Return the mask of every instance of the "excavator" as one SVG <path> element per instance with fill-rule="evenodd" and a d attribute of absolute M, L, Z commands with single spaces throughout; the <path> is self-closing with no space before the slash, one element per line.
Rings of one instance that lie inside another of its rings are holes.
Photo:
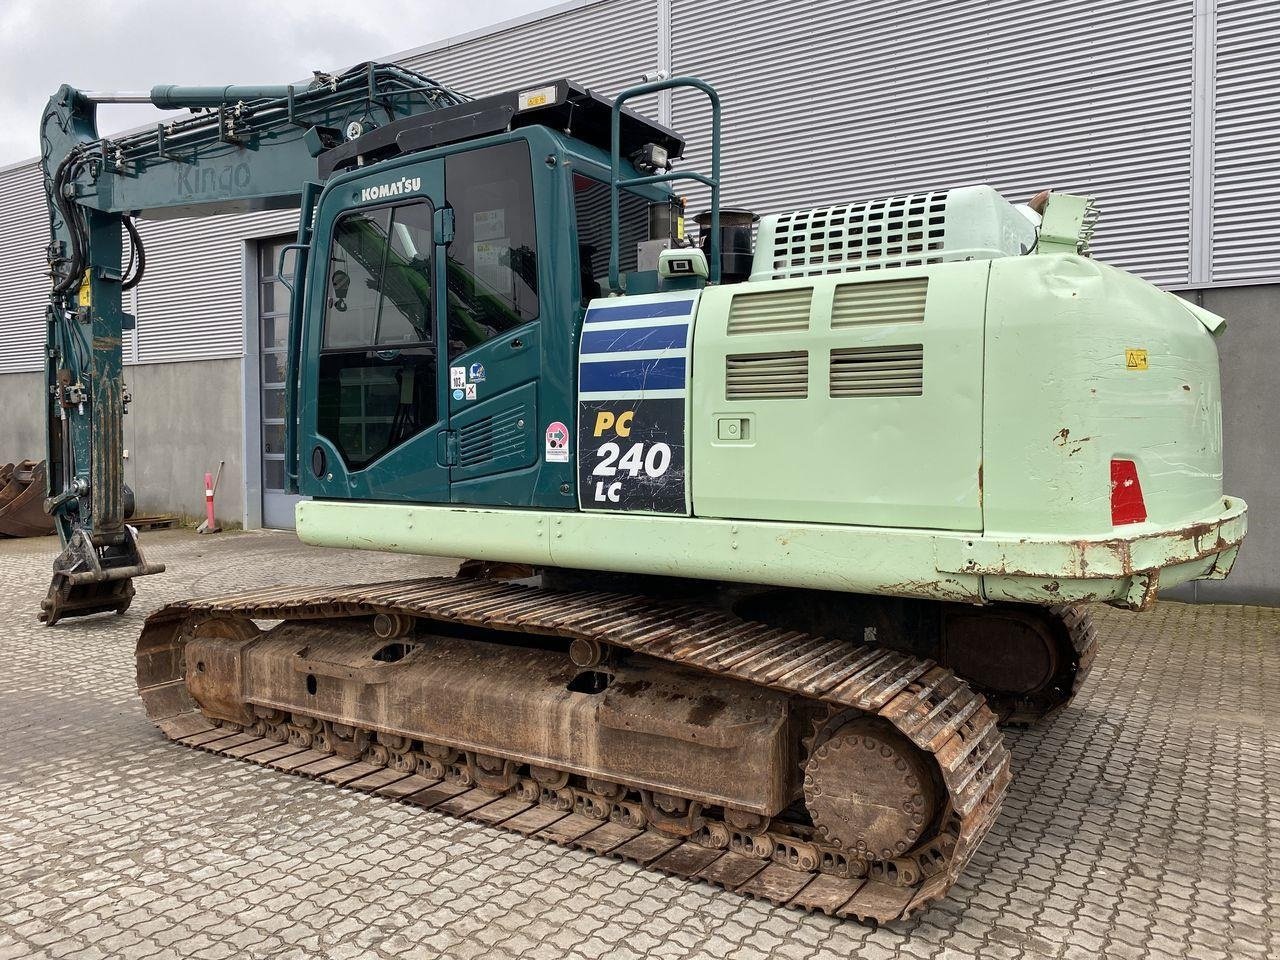
<path fill-rule="evenodd" d="M 280 258 L 289 289 L 286 473 L 304 543 L 467 559 L 457 576 L 322 587 L 277 586 L 168 604 L 147 616 L 136 649 L 138 689 L 149 718 L 175 743 L 697 879 L 773 903 L 874 923 L 906 918 L 944 897 L 997 818 L 1012 772 L 1001 724 L 1040 724 L 1070 703 L 1098 650 L 1088 603 L 1145 610 L 1164 588 L 1228 575 L 1245 533 L 1246 504 L 1223 493 L 1217 317 L 1091 255 L 1098 208 L 1089 197 L 1051 192 L 1018 206 L 986 186 L 965 186 L 766 215 L 720 207 L 720 98 L 696 77 L 652 77 L 610 99 L 563 79 L 474 100 L 398 65 L 371 63 L 282 86 L 159 87 L 137 95 L 58 89 L 41 119 L 41 156 L 49 207 L 47 508 L 62 542 L 42 620 L 127 610 L 137 579 L 163 570 L 143 556 L 122 474 L 123 333 L 134 326 L 121 294 L 144 280 L 147 256 L 134 220 L 299 208 L 298 236 Z M 681 165 L 685 139 L 626 104 L 661 91 L 706 98 L 712 111 L 707 165 Z M 97 105 L 124 100 L 188 113 L 116 138 L 97 133 Z M 679 180 L 709 197 L 696 242 L 686 230 Z"/>

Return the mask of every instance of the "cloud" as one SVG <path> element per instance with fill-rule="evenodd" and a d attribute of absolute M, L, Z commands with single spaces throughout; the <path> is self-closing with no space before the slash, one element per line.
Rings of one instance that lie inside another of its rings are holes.
<path fill-rule="evenodd" d="M 318 0 L 302 5 L 223 0 L 216 4 L 175 3 L 162 0 L 84 0 L 60 13 L 44 0 L 5 0 L 0 6 L 0 165 L 28 159 L 37 154 L 37 127 L 47 98 L 63 83 L 90 90 L 146 90 L 159 83 L 208 84 L 289 82 L 307 77 L 313 69 L 334 70 L 447 38 L 546 7 L 549 0 L 488 0 L 483 4 L 461 4 L 453 0 L 406 3 L 389 0 Z M 98 115 L 101 132 L 111 133 L 174 115 L 145 106 L 104 106 Z"/>

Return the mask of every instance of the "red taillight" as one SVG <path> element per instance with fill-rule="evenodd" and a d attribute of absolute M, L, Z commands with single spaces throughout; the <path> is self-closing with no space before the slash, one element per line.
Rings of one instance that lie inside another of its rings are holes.
<path fill-rule="evenodd" d="M 1143 522 L 1148 517 L 1136 466 L 1132 460 L 1114 459 L 1111 462 L 1111 512 L 1113 525 Z"/>

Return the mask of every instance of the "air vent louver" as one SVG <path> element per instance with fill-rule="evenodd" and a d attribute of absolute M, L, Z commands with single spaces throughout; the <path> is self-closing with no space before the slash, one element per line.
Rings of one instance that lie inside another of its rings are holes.
<path fill-rule="evenodd" d="M 458 436 L 458 466 L 469 467 L 480 465 L 500 457 L 522 454 L 525 449 L 527 432 L 520 427 L 521 408 L 517 408 L 484 418 L 462 428 Z"/>
<path fill-rule="evenodd" d="M 802 351 L 737 355 L 726 356 L 726 400 L 773 399 L 805 399 L 808 394 L 808 353 Z"/>
<path fill-rule="evenodd" d="M 730 335 L 805 331 L 809 327 L 811 303 L 813 291 L 812 286 L 796 289 L 734 295 L 731 302 L 726 332 Z"/>
<path fill-rule="evenodd" d="M 922 322 L 924 318 L 928 279 L 923 278 L 867 283 L 840 284 L 836 289 L 832 307 L 831 326 L 837 328 L 868 323 L 889 323 Z"/>
<path fill-rule="evenodd" d="M 948 191 L 926 193 L 877 199 L 779 215 L 773 235 L 771 271 L 772 278 L 804 277 L 851 271 L 923 265 L 942 261 Z"/>
<path fill-rule="evenodd" d="M 830 358 L 830 397 L 835 398 L 918 396 L 923 393 L 923 344 L 908 344 L 832 350 Z"/>

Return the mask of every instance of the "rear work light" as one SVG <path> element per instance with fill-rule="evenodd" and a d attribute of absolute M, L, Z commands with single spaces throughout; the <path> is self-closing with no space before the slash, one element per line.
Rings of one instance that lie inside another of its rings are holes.
<path fill-rule="evenodd" d="M 1111 512 L 1113 525 L 1143 522 L 1147 519 L 1147 512 L 1135 462 L 1124 459 L 1111 459 Z"/>

